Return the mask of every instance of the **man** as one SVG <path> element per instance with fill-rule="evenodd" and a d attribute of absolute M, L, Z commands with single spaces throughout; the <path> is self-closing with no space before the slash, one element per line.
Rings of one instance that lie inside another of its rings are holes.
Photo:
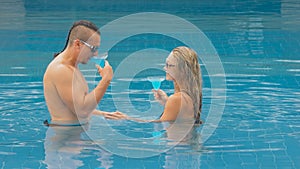
<path fill-rule="evenodd" d="M 44 76 L 43 85 L 44 83 L 44 94 L 47 106 L 51 116 L 51 124 L 79 124 L 88 122 L 89 118 L 91 114 L 97 114 L 102 115 L 108 118 L 113 118 L 113 115 L 120 115 L 120 112 L 113 113 L 103 112 L 95 109 L 97 105 L 104 95 L 113 77 L 113 72 L 112 68 L 106 60 L 105 65 L 102 69 L 99 65 L 96 65 L 98 71 L 102 78 L 94 90 L 88 93 L 88 86 L 86 81 L 79 69 L 77 64 L 86 64 L 90 58 L 98 54 L 98 49 L 100 45 L 100 33 L 96 25 L 88 21 L 82 20 L 74 23 L 69 32 L 68 38 L 65 47 L 61 53 L 57 54 L 48 66 Z"/>

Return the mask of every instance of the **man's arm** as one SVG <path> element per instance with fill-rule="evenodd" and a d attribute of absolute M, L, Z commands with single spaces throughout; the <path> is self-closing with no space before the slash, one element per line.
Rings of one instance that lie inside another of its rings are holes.
<path fill-rule="evenodd" d="M 109 84 L 112 77 L 112 69 L 108 64 L 108 67 L 103 68 L 100 73 L 104 75 L 102 79 L 97 86 L 92 92 L 88 93 L 88 90 L 86 82 L 84 78 L 80 72 L 74 68 L 65 66 L 61 66 L 55 70 L 56 77 L 55 78 L 55 85 L 60 96 L 65 105 L 73 112 L 77 114 L 79 117 L 84 118 L 88 117 L 93 111 L 102 98 Z"/>

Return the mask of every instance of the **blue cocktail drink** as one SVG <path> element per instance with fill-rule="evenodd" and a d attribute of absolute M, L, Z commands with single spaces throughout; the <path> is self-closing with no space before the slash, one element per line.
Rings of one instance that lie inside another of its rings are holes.
<path fill-rule="evenodd" d="M 91 58 L 90 60 L 95 63 L 99 65 L 103 68 L 105 65 L 105 59 L 107 59 L 108 55 L 108 53 L 106 52 L 104 53 L 103 54 L 92 57 Z"/>
<path fill-rule="evenodd" d="M 159 77 L 151 76 L 146 79 L 149 79 L 147 80 L 151 82 L 154 89 L 157 90 L 160 88 L 162 80 L 163 82 L 165 78 L 163 77 Z"/>

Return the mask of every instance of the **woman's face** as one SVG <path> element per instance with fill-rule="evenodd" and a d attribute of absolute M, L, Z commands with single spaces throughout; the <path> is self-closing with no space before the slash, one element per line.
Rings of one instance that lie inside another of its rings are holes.
<path fill-rule="evenodd" d="M 167 58 L 166 61 L 164 68 L 164 69 L 166 73 L 166 80 L 174 81 L 176 79 L 176 75 L 178 75 L 177 65 L 177 61 L 176 60 L 172 54 L 172 51 Z"/>

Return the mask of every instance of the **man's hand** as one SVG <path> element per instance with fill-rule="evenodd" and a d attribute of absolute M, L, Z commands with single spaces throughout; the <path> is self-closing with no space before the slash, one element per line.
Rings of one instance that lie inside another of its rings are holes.
<path fill-rule="evenodd" d="M 128 119 L 129 117 L 125 114 L 118 111 L 114 112 L 106 112 L 98 110 L 94 110 L 93 113 L 95 115 L 101 115 L 106 118 L 109 119 L 119 120 L 120 119 Z"/>
<path fill-rule="evenodd" d="M 100 66 L 96 64 L 96 65 L 98 72 L 102 78 L 104 80 L 111 81 L 113 77 L 113 70 L 108 61 L 105 60 L 105 65 L 102 69 L 101 67 L 102 66 Z"/>
<path fill-rule="evenodd" d="M 128 119 L 128 116 L 127 115 L 122 113 L 118 111 L 111 113 L 106 112 L 102 115 L 106 118 L 109 119 L 117 120 L 124 119 Z"/>

